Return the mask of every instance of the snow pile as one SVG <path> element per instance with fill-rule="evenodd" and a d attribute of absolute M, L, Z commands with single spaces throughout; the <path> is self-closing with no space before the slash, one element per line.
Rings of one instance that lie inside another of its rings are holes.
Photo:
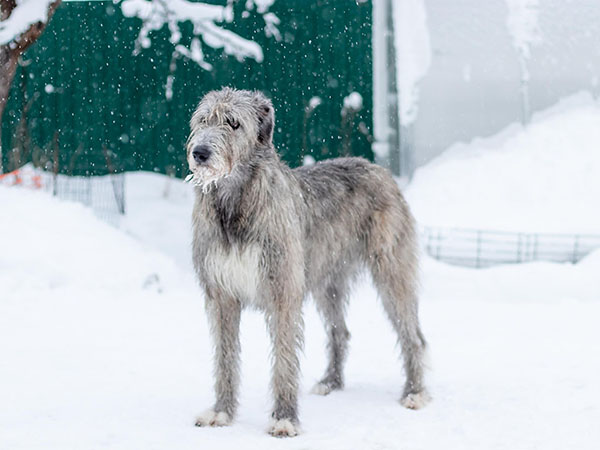
<path fill-rule="evenodd" d="M 595 425 L 600 403 L 600 359 L 587 356 L 598 354 L 600 302 L 600 253 L 596 252 L 577 265 L 541 263 L 477 270 L 452 267 L 424 258 L 420 317 L 430 349 L 431 368 L 426 381 L 434 399 L 423 411 L 409 411 L 398 404 L 404 380 L 395 339 L 369 279 L 361 279 L 350 297 L 347 321 L 352 337 L 346 371 L 346 389 L 323 397 L 307 394 L 326 366 L 325 334 L 313 303 L 305 305 L 305 350 L 301 357 L 300 412 L 304 433 L 284 443 L 265 434 L 270 406 L 269 342 L 262 315 L 245 310 L 241 323 L 242 380 L 239 413 L 232 427 L 217 429 L 194 428 L 194 417 L 213 403 L 212 349 L 200 291 L 193 279 L 189 252 L 192 194 L 190 186 L 154 173 L 127 174 L 128 214 L 124 221 L 125 233 L 100 223 L 85 207 L 56 200 L 42 192 L 0 185 L 0 448 L 13 450 L 46 449 L 237 449 L 397 449 L 399 441 L 414 449 L 438 449 L 441 441 L 449 449 L 484 447 L 491 450 L 510 448 L 596 449 L 600 440 L 600 429 Z"/>
<path fill-rule="evenodd" d="M 150 286 L 160 289 L 163 282 L 177 280 L 176 265 L 160 254 L 143 247 L 140 243 L 95 218 L 92 211 L 79 204 L 61 201 L 45 193 L 25 189 L 0 186 L 0 202 L 1 208 L 0 233 L 2 241 L 0 256 L 0 285 L 4 290 L 27 298 L 45 290 L 74 290 L 85 292 L 87 296 L 106 291 L 138 291 Z"/>
<path fill-rule="evenodd" d="M 477 228 L 481 229 L 528 232 L 593 233 L 600 232 L 600 210 L 597 206 L 600 193 L 600 104 L 587 93 L 581 93 L 563 100 L 553 107 L 534 115 L 532 123 L 525 128 L 519 124 L 514 124 L 492 137 L 476 139 L 467 144 L 461 143 L 453 145 L 440 156 L 417 170 L 406 192 L 406 196 L 417 219 L 421 224 L 431 226 Z"/>
<path fill-rule="evenodd" d="M 399 119 L 401 124 L 405 126 L 410 125 L 415 119 L 417 115 L 419 94 L 418 83 L 426 74 L 431 64 L 431 49 L 425 4 L 424 0 L 404 0 L 392 2 L 394 30 L 394 40 L 396 55 L 396 78 L 399 95 Z"/>
<path fill-rule="evenodd" d="M 429 258 L 425 259 L 423 264 L 424 284 L 424 294 L 426 298 L 453 299 L 459 297 L 467 299 L 480 299 L 488 302 L 511 303 L 517 305 L 525 305 L 531 302 L 540 304 L 565 303 L 570 301 L 585 302 L 600 302 L 600 284 L 597 280 L 600 267 L 600 249 L 589 254 L 577 264 L 545 262 L 541 261 L 522 264 L 512 264 L 481 269 L 474 269 L 445 264 Z"/>
<path fill-rule="evenodd" d="M 347 96 L 343 100 L 343 106 L 341 111 L 341 115 L 345 116 L 350 113 L 357 112 L 361 110 L 363 106 L 363 99 L 360 93 L 354 91 Z"/>
<path fill-rule="evenodd" d="M 312 111 L 322 104 L 322 100 L 321 97 L 317 96 L 313 96 L 309 101 L 308 105 L 306 106 L 305 110 L 307 114 L 311 113 Z"/>
<path fill-rule="evenodd" d="M 310 165 L 314 165 L 316 162 L 315 158 L 310 155 L 305 155 L 303 158 L 303 165 L 306 166 Z"/>
<path fill-rule="evenodd" d="M 15 8 L 7 19 L 0 22 L 0 45 L 5 45 L 15 40 L 29 29 L 31 25 L 40 22 L 46 23 L 48 16 L 49 7 L 53 0 L 16 0 L 17 4 Z"/>

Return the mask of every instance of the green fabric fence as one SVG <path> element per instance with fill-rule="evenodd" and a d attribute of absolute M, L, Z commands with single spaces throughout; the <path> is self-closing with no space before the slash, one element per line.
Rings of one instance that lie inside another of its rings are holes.
<path fill-rule="evenodd" d="M 343 155 L 358 155 L 371 159 L 372 107 L 371 7 L 370 1 L 336 0 L 277 0 L 270 9 L 280 18 L 281 41 L 266 37 L 262 19 L 256 12 L 243 14 L 245 0 L 235 2 L 235 21 L 226 27 L 260 44 L 265 55 L 262 64 L 250 59 L 241 61 L 205 46 L 206 59 L 214 66 L 212 71 L 204 71 L 196 63 L 183 58 L 177 59 L 172 98 L 167 100 L 165 90 L 172 50 L 166 29 L 157 32 L 150 47 L 133 56 L 134 45 L 141 25 L 140 19 L 125 18 L 112 2 L 71 2 L 62 4 L 42 36 L 23 57 L 3 119 L 4 168 L 10 170 L 28 162 L 70 175 L 100 175 L 111 171 L 152 170 L 184 176 L 186 172 L 184 148 L 190 115 L 204 92 L 224 86 L 262 90 L 273 99 L 276 112 L 275 144 L 283 158 L 293 166 L 301 164 L 306 154 L 318 160 Z M 361 94 L 364 106 L 357 114 L 342 116 L 343 98 L 355 91 Z M 309 117 L 305 107 L 315 95 L 323 100 Z M 192 36 L 191 25 L 183 28 L 183 42 L 188 44 Z"/>

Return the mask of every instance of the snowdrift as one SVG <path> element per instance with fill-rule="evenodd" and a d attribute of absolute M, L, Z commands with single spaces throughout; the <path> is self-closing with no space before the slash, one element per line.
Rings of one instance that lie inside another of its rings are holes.
<path fill-rule="evenodd" d="M 587 93 L 579 93 L 563 100 L 549 109 L 535 114 L 530 125 L 513 124 L 494 136 L 476 139 L 469 143 L 459 143 L 452 146 L 440 156 L 417 170 L 405 193 L 418 222 L 426 226 L 472 228 L 506 231 L 560 233 L 600 233 L 600 210 L 597 206 L 600 195 L 600 104 Z"/>
<path fill-rule="evenodd" d="M 110 291 L 136 290 L 152 286 L 158 288 L 163 281 L 174 281 L 177 277 L 175 264 L 162 254 L 142 246 L 139 242 L 96 218 L 91 210 L 79 204 L 59 200 L 46 193 L 27 189 L 0 186 L 0 201 L 2 218 L 0 222 L 0 235 L 2 239 L 2 250 L 0 254 L 0 284 L 3 290 L 28 292 L 65 287 L 83 289 L 88 293 L 95 290 Z"/>
<path fill-rule="evenodd" d="M 540 263 L 475 270 L 452 267 L 424 257 L 420 316 L 431 353 L 431 369 L 426 379 L 434 401 L 421 411 L 409 411 L 398 404 L 403 380 L 395 336 L 368 278 L 360 280 L 349 301 L 347 323 L 353 337 L 346 368 L 346 389 L 324 397 L 307 394 L 326 366 L 325 349 L 326 336 L 313 303 L 305 305 L 305 352 L 301 355 L 302 381 L 300 399 L 303 434 L 291 441 L 279 441 L 265 434 L 270 406 L 269 340 L 261 314 L 245 311 L 242 321 L 242 382 L 239 414 L 232 428 L 202 430 L 193 426 L 195 416 L 213 403 L 212 347 L 200 291 L 193 277 L 189 256 L 191 196 L 189 187 L 155 174 L 127 174 L 128 210 L 121 231 L 104 224 L 83 206 L 58 200 L 45 193 L 21 188 L 0 188 L 0 448 L 15 449 L 201 449 L 397 449 L 399 445 L 417 449 L 438 449 L 441 441 L 450 449 L 482 446 L 489 448 L 597 449 L 600 429 L 594 425 L 598 410 L 600 359 L 584 357 L 596 353 L 600 336 L 597 319 L 600 313 L 600 285 L 596 282 L 600 264 L 600 252 L 594 252 L 577 265 Z"/>

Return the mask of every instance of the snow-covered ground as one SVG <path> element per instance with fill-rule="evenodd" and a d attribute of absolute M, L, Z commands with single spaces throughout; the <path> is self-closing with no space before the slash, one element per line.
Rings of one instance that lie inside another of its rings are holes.
<path fill-rule="evenodd" d="M 417 171 L 407 191 L 407 196 L 415 215 L 421 224 L 431 226 L 475 228 L 521 232 L 584 233 L 600 233 L 600 104 L 589 93 L 581 92 L 565 99 L 548 109 L 534 114 L 531 124 L 526 128 L 519 124 L 513 124 L 492 137 L 476 139 L 469 143 L 458 143 Z"/>
<path fill-rule="evenodd" d="M 352 336 L 346 390 L 321 398 L 307 393 L 325 367 L 324 334 L 312 302 L 306 304 L 306 338 L 300 406 L 304 434 L 290 440 L 278 440 L 265 434 L 269 411 L 269 344 L 261 315 L 246 311 L 242 326 L 243 357 L 242 398 L 238 417 L 232 428 L 202 429 L 193 426 L 195 416 L 213 403 L 212 352 L 199 288 L 194 281 L 189 261 L 191 192 L 188 186 L 151 173 L 128 174 L 128 214 L 119 230 L 102 223 L 82 206 L 53 199 L 44 193 L 20 188 L 0 187 L 0 449 L 287 449 L 535 449 L 596 449 L 600 444 L 600 383 L 600 326 L 600 252 L 593 253 L 578 265 L 541 263 L 474 270 L 447 266 L 424 258 L 420 320 L 430 344 L 431 369 L 427 381 L 434 400 L 422 411 L 409 411 L 398 404 L 403 378 L 392 335 L 368 278 L 360 281 L 352 297 L 348 320 Z"/>

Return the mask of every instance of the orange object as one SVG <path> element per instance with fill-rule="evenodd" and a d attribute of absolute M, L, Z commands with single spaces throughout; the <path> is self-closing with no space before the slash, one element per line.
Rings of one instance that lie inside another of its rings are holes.
<path fill-rule="evenodd" d="M 0 174 L 0 180 L 4 180 L 5 179 L 9 180 L 6 184 L 12 185 L 16 185 L 21 183 L 21 179 L 19 175 L 20 170 L 18 168 L 17 170 L 3 174 Z M 10 177 L 14 177 L 14 181 L 10 182 Z"/>
<path fill-rule="evenodd" d="M 36 189 L 41 189 L 43 186 L 42 176 L 34 172 L 30 174 L 28 170 L 24 173 L 19 169 L 4 174 L 0 174 L 0 183 L 10 186 L 15 186 L 22 185 L 30 187 Z"/>
<path fill-rule="evenodd" d="M 33 184 L 35 188 L 40 189 L 42 188 L 42 177 L 39 175 L 34 175 L 32 178 Z"/>

